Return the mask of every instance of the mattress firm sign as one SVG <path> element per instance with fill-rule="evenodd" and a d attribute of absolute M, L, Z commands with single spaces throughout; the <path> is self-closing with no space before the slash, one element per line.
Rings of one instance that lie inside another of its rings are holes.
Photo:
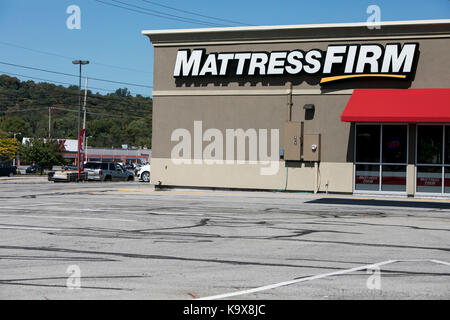
<path fill-rule="evenodd" d="M 236 76 L 240 77 L 253 76 L 299 75 L 301 74 L 322 75 L 321 83 L 345 79 L 361 77 L 381 77 L 405 79 L 415 70 L 418 53 L 418 43 L 407 43 L 402 46 L 396 43 L 383 46 L 378 44 L 353 45 L 330 45 L 325 52 L 315 48 L 306 52 L 301 50 L 265 52 L 241 52 L 211 53 L 207 54 L 205 49 L 185 50 L 178 50 L 173 75 L 178 78 L 213 76 Z"/>

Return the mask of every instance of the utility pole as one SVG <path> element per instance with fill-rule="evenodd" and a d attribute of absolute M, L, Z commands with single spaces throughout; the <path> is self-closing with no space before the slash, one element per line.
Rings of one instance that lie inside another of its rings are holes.
<path fill-rule="evenodd" d="M 80 132 L 80 122 L 81 102 L 81 77 L 82 65 L 86 65 L 89 64 L 89 61 L 75 60 L 71 62 L 76 65 L 78 64 L 79 66 L 79 99 L 78 108 L 78 130 L 77 141 L 79 140 Z M 78 145 L 77 159 L 78 179 L 79 182 L 80 174 L 80 149 Z"/>
<path fill-rule="evenodd" d="M 48 138 L 50 141 L 51 137 L 51 109 L 53 108 L 49 107 L 48 110 Z"/>

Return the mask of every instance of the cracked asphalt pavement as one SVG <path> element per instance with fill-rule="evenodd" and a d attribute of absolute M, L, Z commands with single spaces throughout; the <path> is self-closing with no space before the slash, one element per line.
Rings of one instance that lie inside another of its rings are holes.
<path fill-rule="evenodd" d="M 139 182 L 62 184 L 43 183 L 0 183 L 0 299 L 191 299 L 230 294 L 231 299 L 450 299 L 450 202 L 446 200 L 420 200 L 292 193 L 194 190 L 154 191 L 152 186 Z M 68 271 L 79 267 L 81 289 L 69 289 L 66 284 L 74 279 Z M 369 268 L 355 271 L 349 269 L 382 262 L 396 260 L 381 266 L 378 274 Z M 296 279 L 301 281 L 289 284 L 278 284 Z M 256 292 L 246 293 L 249 289 L 260 288 Z M 378 283 L 375 289 L 371 283 Z"/>

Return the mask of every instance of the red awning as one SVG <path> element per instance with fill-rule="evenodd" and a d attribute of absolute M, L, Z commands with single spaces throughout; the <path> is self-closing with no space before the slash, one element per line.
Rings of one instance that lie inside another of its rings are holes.
<path fill-rule="evenodd" d="M 450 89 L 355 89 L 344 111 L 341 116 L 341 121 L 354 122 L 450 122 Z"/>

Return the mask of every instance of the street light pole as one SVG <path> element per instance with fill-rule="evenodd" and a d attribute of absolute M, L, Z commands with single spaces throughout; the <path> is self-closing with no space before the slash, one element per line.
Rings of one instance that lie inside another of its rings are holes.
<path fill-rule="evenodd" d="M 14 139 L 16 139 L 16 135 L 19 135 L 23 133 L 20 132 L 8 132 L 9 134 L 13 134 Z M 16 155 L 13 160 L 13 166 L 17 165 L 16 164 Z"/>
<path fill-rule="evenodd" d="M 89 64 L 89 61 L 77 60 L 75 60 L 71 62 L 76 65 L 79 65 L 79 89 L 78 118 L 78 131 L 77 140 L 79 140 L 80 132 L 80 123 L 81 103 L 81 79 L 82 65 L 86 65 Z M 78 145 L 77 150 L 78 148 L 77 157 L 78 180 L 79 180 L 80 176 L 80 150 Z"/>
<path fill-rule="evenodd" d="M 83 109 L 83 129 L 86 129 L 86 112 L 87 95 L 88 77 L 86 77 L 85 88 L 84 98 Z M 86 143 L 86 137 L 85 139 L 85 145 Z M 85 130 L 85 134 L 86 136 L 86 132 Z"/>

